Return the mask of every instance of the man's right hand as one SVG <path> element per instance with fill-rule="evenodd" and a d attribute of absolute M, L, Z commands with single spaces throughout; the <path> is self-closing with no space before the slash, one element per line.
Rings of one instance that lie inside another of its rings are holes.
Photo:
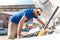
<path fill-rule="evenodd" d="M 18 40 L 20 37 L 21 36 L 17 36 Z"/>

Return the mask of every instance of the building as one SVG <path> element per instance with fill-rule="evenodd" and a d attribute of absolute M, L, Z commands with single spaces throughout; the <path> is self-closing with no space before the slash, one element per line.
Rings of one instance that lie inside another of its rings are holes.
<path fill-rule="evenodd" d="M 30 5 L 26 4 L 24 5 L 6 5 L 0 6 L 0 12 L 11 11 L 15 11 L 13 12 L 18 11 L 22 9 L 33 8 L 35 8 L 33 4 L 28 4 Z"/>
<path fill-rule="evenodd" d="M 0 27 L 7 28 L 8 27 L 9 17 L 13 15 L 2 13 L 0 13 Z"/>

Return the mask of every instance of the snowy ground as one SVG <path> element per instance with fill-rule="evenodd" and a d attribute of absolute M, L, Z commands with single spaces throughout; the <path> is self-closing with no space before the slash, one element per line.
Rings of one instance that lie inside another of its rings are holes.
<path fill-rule="evenodd" d="M 33 37 L 27 38 L 15 39 L 13 40 L 60 40 L 60 34 L 51 34 L 53 35 L 49 35 L 37 37 Z"/>
<path fill-rule="evenodd" d="M 7 36 L 0 36 L 0 40 L 11 40 L 13 39 L 8 39 Z"/>

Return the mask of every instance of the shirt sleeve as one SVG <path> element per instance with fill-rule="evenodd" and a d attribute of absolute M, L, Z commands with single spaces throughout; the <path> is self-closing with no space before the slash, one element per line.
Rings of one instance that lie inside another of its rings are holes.
<path fill-rule="evenodd" d="M 29 18 L 30 17 L 29 13 L 25 13 L 26 18 Z"/>

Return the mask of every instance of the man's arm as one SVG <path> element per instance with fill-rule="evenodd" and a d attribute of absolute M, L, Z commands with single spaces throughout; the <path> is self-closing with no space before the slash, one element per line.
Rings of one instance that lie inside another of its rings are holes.
<path fill-rule="evenodd" d="M 45 24 L 40 18 L 36 18 L 39 22 L 45 26 Z"/>
<path fill-rule="evenodd" d="M 28 19 L 24 16 L 23 16 L 21 20 L 19 22 L 17 32 L 17 38 L 20 38 L 21 34 L 21 32 L 23 25 L 25 21 L 26 20 Z"/>

